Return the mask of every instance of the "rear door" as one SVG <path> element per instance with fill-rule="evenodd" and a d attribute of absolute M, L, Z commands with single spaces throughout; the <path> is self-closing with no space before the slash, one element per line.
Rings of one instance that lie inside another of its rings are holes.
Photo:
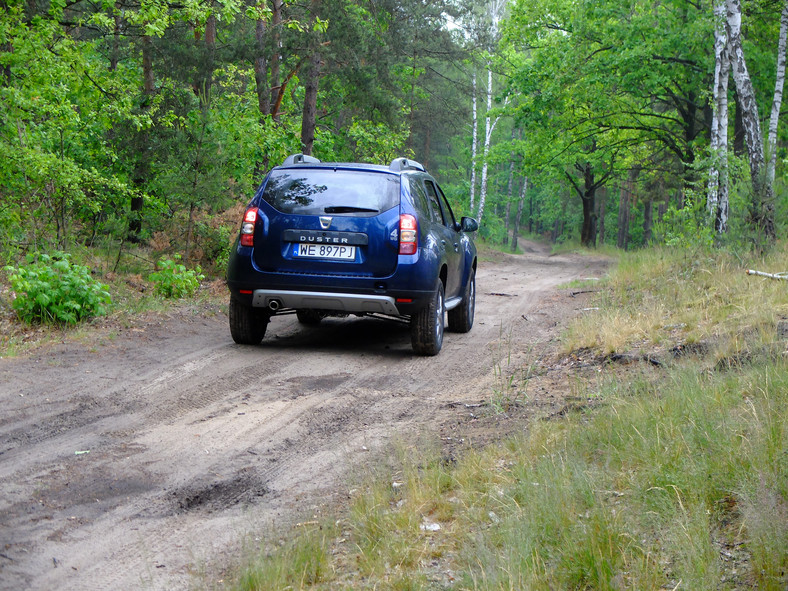
<path fill-rule="evenodd" d="M 272 171 L 263 190 L 260 202 L 261 222 L 256 228 L 265 234 L 265 241 L 255 240 L 254 261 L 259 268 L 266 271 L 293 274 L 361 276 L 384 277 L 394 272 L 397 262 L 400 185 L 399 176 L 376 170 L 327 167 L 296 166 Z"/>
<path fill-rule="evenodd" d="M 454 220 L 450 209 L 442 203 L 442 194 L 436 184 L 430 179 L 425 179 L 425 184 L 428 199 L 432 212 L 434 222 L 434 229 L 444 254 L 448 269 L 446 287 L 446 298 L 458 295 L 460 288 L 460 280 L 462 261 L 462 254 L 460 246 L 460 237 L 454 226 Z"/>

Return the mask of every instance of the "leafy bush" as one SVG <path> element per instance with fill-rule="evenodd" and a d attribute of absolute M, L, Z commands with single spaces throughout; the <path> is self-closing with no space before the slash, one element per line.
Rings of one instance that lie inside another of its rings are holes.
<path fill-rule="evenodd" d="M 156 293 L 166 298 L 181 298 L 193 295 L 199 286 L 199 282 L 204 278 L 199 265 L 194 269 L 187 269 L 183 264 L 176 262 L 181 259 L 180 255 L 175 255 L 174 260 L 162 258 L 158 263 L 158 270 L 150 274 L 149 279 L 154 282 Z"/>
<path fill-rule="evenodd" d="M 70 263 L 69 254 L 57 253 L 52 255 L 27 255 L 26 260 L 27 264 L 19 267 L 7 266 L 3 269 L 9 274 L 9 279 L 16 296 L 12 304 L 19 318 L 25 322 L 32 323 L 38 322 L 56 324 L 72 325 L 88 318 L 106 313 L 106 306 L 112 301 L 106 286 L 92 278 L 87 267 Z"/>
<path fill-rule="evenodd" d="M 203 251 L 203 256 L 201 260 L 206 263 L 216 271 L 223 273 L 226 268 L 228 263 L 234 236 L 237 231 L 237 219 L 234 218 L 232 228 L 222 225 L 216 225 L 209 223 L 198 222 L 195 226 L 195 235 L 201 246 Z"/>

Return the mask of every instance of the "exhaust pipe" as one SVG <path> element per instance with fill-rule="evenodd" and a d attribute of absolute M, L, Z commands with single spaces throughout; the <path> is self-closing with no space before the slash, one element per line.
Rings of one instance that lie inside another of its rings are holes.
<path fill-rule="evenodd" d="M 275 300 L 269 300 L 268 306 L 271 311 L 275 312 L 281 308 L 282 308 L 282 304 L 280 300 L 273 299 Z"/>

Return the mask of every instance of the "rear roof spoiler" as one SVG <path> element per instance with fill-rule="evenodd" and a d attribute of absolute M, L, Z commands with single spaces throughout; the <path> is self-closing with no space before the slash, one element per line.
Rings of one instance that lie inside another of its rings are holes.
<path fill-rule="evenodd" d="M 296 154 L 293 154 L 287 157 L 282 164 L 282 166 L 287 166 L 297 164 L 316 164 L 321 162 L 320 160 L 314 157 L 300 153 Z"/>
<path fill-rule="evenodd" d="M 414 160 L 409 159 L 402 157 L 404 158 L 398 158 L 393 160 L 389 166 L 390 170 L 398 172 L 405 170 L 412 169 L 418 170 L 424 172 L 426 172 L 422 164 Z"/>

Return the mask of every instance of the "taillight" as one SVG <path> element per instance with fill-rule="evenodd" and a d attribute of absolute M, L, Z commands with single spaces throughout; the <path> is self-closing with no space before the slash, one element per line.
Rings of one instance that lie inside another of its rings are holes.
<path fill-rule="evenodd" d="M 417 222 L 415 216 L 408 214 L 403 214 L 400 216 L 399 229 L 399 254 L 408 255 L 416 254 L 418 248 L 417 239 Z"/>
<path fill-rule="evenodd" d="M 252 207 L 247 209 L 244 215 L 240 233 L 240 242 L 242 246 L 254 246 L 254 232 L 258 209 L 256 207 Z"/>

